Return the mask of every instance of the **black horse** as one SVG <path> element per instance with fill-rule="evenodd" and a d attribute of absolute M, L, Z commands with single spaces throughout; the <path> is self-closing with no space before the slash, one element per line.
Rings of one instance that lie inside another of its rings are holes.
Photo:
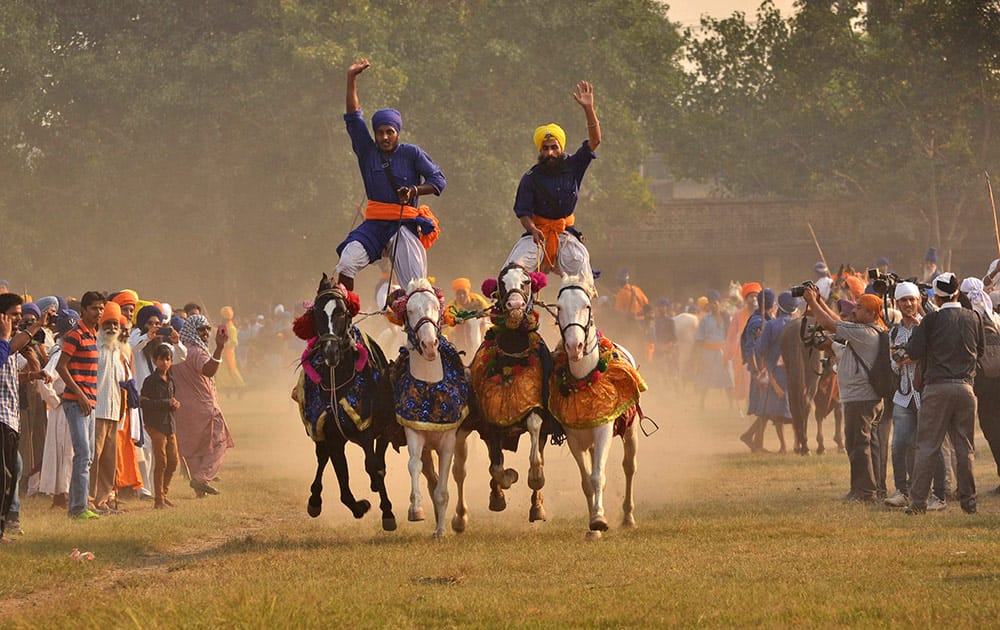
<path fill-rule="evenodd" d="M 344 288 L 336 285 L 324 273 L 312 309 L 316 338 L 309 353 L 305 356 L 296 396 L 307 432 L 315 442 L 317 469 L 308 504 L 308 514 L 316 518 L 322 510 L 322 478 L 327 462 L 332 462 L 339 483 L 341 502 L 348 507 L 356 518 L 361 518 L 372 507 L 369 501 L 356 499 L 351 491 L 345 448 L 348 441 L 358 444 L 365 452 L 365 468 L 371 483 L 371 490 L 379 494 L 383 530 L 394 531 L 397 526 L 385 485 L 385 454 L 390 443 L 396 448 L 406 444 L 394 418 L 392 388 L 388 376 L 388 364 L 382 351 L 372 339 L 351 325 L 352 315 Z"/>

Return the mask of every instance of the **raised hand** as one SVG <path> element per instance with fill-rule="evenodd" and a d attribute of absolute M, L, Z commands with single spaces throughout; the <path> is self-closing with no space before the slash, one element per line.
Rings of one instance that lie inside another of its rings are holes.
<path fill-rule="evenodd" d="M 369 61 L 365 58 L 360 58 L 351 64 L 348 69 L 348 74 L 351 76 L 356 76 L 361 73 L 371 65 Z"/>
<path fill-rule="evenodd" d="M 585 108 L 592 108 L 594 105 L 594 94 L 592 86 L 586 81 L 581 81 L 576 86 L 573 95 L 574 98 L 578 104 Z"/>
<path fill-rule="evenodd" d="M 0 339 L 5 340 L 9 340 L 10 338 L 12 327 L 12 321 L 9 315 L 5 313 L 0 313 Z"/>

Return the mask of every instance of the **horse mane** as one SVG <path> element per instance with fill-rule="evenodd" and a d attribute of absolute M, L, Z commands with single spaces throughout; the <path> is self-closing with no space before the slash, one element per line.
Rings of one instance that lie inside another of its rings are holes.
<path fill-rule="evenodd" d="M 595 298 L 597 294 L 596 288 L 593 283 L 592 279 L 585 278 L 583 274 L 564 274 L 562 277 L 562 288 L 570 286 L 579 286 L 585 289 L 591 299 Z"/>

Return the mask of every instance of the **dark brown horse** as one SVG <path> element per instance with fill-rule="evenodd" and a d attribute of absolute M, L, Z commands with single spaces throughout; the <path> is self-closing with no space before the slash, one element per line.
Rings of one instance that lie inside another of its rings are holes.
<path fill-rule="evenodd" d="M 372 506 L 367 499 L 357 500 L 350 489 L 345 446 L 350 442 L 359 445 L 365 453 L 365 468 L 370 480 L 371 490 L 379 494 L 383 530 L 394 531 L 397 526 L 385 485 L 385 453 L 390 444 L 398 448 L 405 443 L 394 417 L 391 384 L 388 377 L 388 365 L 383 353 L 374 341 L 351 325 L 352 315 L 347 292 L 342 286 L 334 285 L 324 273 L 312 309 L 316 337 L 302 361 L 303 371 L 295 395 L 307 432 L 315 442 L 317 469 L 308 504 L 308 514 L 314 518 L 322 512 L 322 478 L 327 462 L 331 462 L 338 478 L 341 502 L 348 507 L 356 519 L 364 516 Z"/>

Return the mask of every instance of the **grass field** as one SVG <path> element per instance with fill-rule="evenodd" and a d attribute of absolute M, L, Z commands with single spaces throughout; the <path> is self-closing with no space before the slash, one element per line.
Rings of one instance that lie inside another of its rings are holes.
<path fill-rule="evenodd" d="M 498 514 L 487 511 L 486 449 L 478 443 L 471 450 L 468 489 L 471 514 L 468 532 L 432 542 L 432 522 L 406 523 L 408 484 L 403 454 L 390 457 L 390 482 L 399 531 L 383 533 L 376 512 L 356 522 L 338 501 L 333 473 L 328 471 L 323 515 L 310 520 L 304 508 L 315 463 L 293 406 L 278 390 L 223 402 L 237 443 L 221 473 L 220 496 L 197 499 L 181 478 L 172 485 L 176 509 L 155 512 L 148 502 L 130 501 L 127 514 L 86 522 L 70 521 L 45 498 L 27 498 L 22 512 L 25 536 L 0 550 L 0 624 L 4 627 L 250 627 L 475 627 L 862 626 L 1000 625 L 1000 497 L 989 492 L 997 485 L 993 461 L 983 439 L 976 473 L 980 489 L 979 513 L 969 517 L 953 504 L 944 512 L 912 517 L 877 506 L 843 504 L 838 499 L 847 491 L 848 465 L 844 454 L 808 457 L 748 454 L 735 437 L 748 424 L 715 399 L 706 413 L 648 396 L 643 405 L 662 427 L 652 437 L 640 439 L 636 530 L 618 529 L 622 488 L 620 443 L 613 448 L 607 496 L 612 529 L 599 541 L 585 541 L 586 517 L 578 474 L 567 448 L 547 447 L 545 499 L 549 522 L 529 525 L 525 451 L 510 458 L 523 477 L 510 493 L 508 511 Z M 353 488 L 358 496 L 370 496 L 360 468 L 360 451 L 351 451 Z M 74 547 L 96 554 L 92 562 L 75 562 L 69 556 Z"/>

